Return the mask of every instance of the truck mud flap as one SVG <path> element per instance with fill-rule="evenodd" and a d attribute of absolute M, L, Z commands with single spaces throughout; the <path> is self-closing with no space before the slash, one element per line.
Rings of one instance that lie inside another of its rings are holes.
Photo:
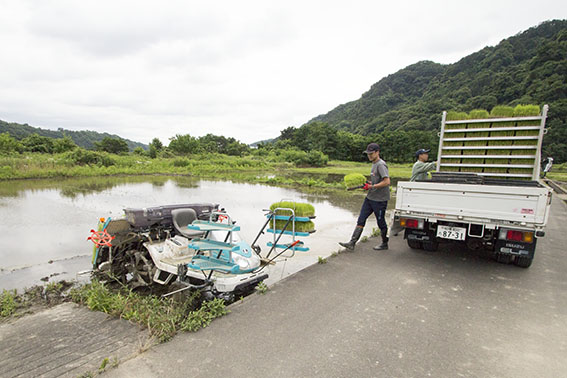
<path fill-rule="evenodd" d="M 535 238 L 533 243 L 527 243 L 512 241 L 501 240 L 497 240 L 495 244 L 495 253 L 510 255 L 520 256 L 533 257 L 534 256 L 537 240 Z"/>
<path fill-rule="evenodd" d="M 426 231 L 421 230 L 409 229 L 405 229 L 405 231 L 404 238 L 409 240 L 422 241 L 432 241 L 436 239 Z"/>

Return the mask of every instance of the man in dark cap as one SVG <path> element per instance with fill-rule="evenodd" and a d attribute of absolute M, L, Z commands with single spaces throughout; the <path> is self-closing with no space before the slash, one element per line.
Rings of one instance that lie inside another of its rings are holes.
<path fill-rule="evenodd" d="M 380 157 L 380 147 L 375 143 L 370 143 L 367 148 L 363 153 L 367 154 L 368 158 L 372 163 L 371 174 L 370 173 L 371 180 L 364 185 L 363 189 L 369 191 L 363 203 L 354 232 L 349 242 L 339 242 L 340 245 L 350 250 L 354 249 L 356 243 L 360 238 L 367 219 L 373 212 L 376 216 L 382 239 L 382 244 L 375 246 L 375 250 L 388 250 L 387 226 L 385 218 L 387 203 L 390 198 L 390 191 L 389 187 L 390 183 L 388 168 L 385 162 Z"/>
<path fill-rule="evenodd" d="M 428 172 L 431 171 L 436 170 L 436 162 L 428 162 L 428 153 L 431 151 L 428 149 L 419 149 L 416 153 L 416 157 L 417 161 L 414 164 L 412 170 L 412 175 L 409 181 L 426 180 L 428 177 Z"/>

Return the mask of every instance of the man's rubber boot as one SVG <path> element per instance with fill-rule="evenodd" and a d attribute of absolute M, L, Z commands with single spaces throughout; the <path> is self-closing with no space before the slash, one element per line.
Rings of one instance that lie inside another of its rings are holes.
<path fill-rule="evenodd" d="M 357 226 L 355 229 L 349 242 L 338 242 L 341 246 L 350 250 L 353 250 L 357 241 L 359 240 L 363 231 L 363 228 Z"/>
<path fill-rule="evenodd" d="M 388 250 L 388 244 L 389 238 L 386 236 L 382 235 L 382 244 L 378 245 L 373 247 L 374 250 Z"/>

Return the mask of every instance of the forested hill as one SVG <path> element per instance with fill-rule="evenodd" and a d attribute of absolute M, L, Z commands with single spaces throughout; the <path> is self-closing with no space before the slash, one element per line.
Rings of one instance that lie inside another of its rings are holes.
<path fill-rule="evenodd" d="M 367 135 L 388 130 L 434 130 L 440 127 L 441 111 L 446 110 L 468 111 L 478 108 L 491 110 L 494 105 L 549 104 L 550 108 L 547 125 L 550 130 L 546 137 L 547 153 L 567 153 L 567 20 L 548 21 L 500 42 L 497 46 L 487 47 L 462 59 L 454 64 L 444 65 L 428 61 L 418 62 L 384 78 L 375 84 L 357 100 L 339 106 L 327 113 L 316 117 L 309 122 L 321 121 L 337 128 L 359 134 Z"/>
<path fill-rule="evenodd" d="M 118 136 L 107 133 L 101 133 L 87 130 L 75 131 L 67 130 L 60 128 L 57 130 L 50 130 L 33 127 L 27 124 L 9 123 L 0 120 L 0 134 L 6 132 L 16 139 L 20 140 L 35 133 L 39 135 L 57 139 L 66 136 L 70 137 L 78 146 L 88 149 L 93 149 L 95 146 L 95 142 L 99 142 L 106 137 L 123 139 L 128 145 L 130 151 L 139 146 L 145 149 L 149 149 L 147 145 L 122 138 Z"/>

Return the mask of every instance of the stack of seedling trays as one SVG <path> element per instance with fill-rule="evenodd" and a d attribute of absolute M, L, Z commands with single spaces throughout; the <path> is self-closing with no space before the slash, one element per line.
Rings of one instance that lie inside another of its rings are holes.
<path fill-rule="evenodd" d="M 440 152 L 440 172 L 463 172 L 498 178 L 532 180 L 537 178 L 539 160 L 538 155 L 538 145 L 543 135 L 543 128 L 545 116 L 540 116 L 540 108 L 536 105 L 519 105 L 514 108 L 507 106 L 496 106 L 489 112 L 485 110 L 474 110 L 469 113 L 457 112 L 448 112 L 445 119 Z"/>
<path fill-rule="evenodd" d="M 315 209 L 311 204 L 288 201 L 281 201 L 270 205 L 271 212 L 266 216 L 271 218 L 267 232 L 274 234 L 273 242 L 268 242 L 267 246 L 283 249 L 288 248 L 293 251 L 308 252 L 309 248 L 305 246 L 303 242 L 298 243 L 290 247 L 296 240 L 296 237 L 306 237 L 315 232 L 315 226 L 313 220 L 315 217 Z M 282 240 L 284 235 L 292 238 L 291 242 L 286 243 Z"/>

